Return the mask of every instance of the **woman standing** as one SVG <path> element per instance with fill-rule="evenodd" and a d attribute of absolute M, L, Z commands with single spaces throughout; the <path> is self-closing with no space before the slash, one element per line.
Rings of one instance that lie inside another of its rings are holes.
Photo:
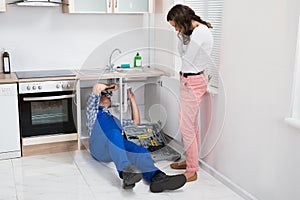
<path fill-rule="evenodd" d="M 180 73 L 180 99 L 179 122 L 179 126 L 182 136 L 186 153 L 186 160 L 179 163 L 173 163 L 169 166 L 174 169 L 186 169 L 185 174 L 187 181 L 193 181 L 197 179 L 199 144 L 199 138 L 198 115 L 200 108 L 200 102 L 207 89 L 207 78 L 204 72 L 206 66 L 209 61 L 213 45 L 213 37 L 209 28 L 212 28 L 211 24 L 203 20 L 198 16 L 195 13 L 192 9 L 187 6 L 178 4 L 174 6 L 168 13 L 167 20 L 178 32 L 179 44 L 178 48 L 182 59 L 182 65 Z"/>

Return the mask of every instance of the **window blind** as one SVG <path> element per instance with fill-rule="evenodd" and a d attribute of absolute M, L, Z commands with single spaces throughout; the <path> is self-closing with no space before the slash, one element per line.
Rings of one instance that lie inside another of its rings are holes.
<path fill-rule="evenodd" d="M 214 39 L 214 46 L 212 52 L 211 59 L 212 57 L 212 63 L 209 64 L 207 68 L 209 76 L 209 87 L 212 89 L 217 89 L 219 85 L 219 74 L 218 70 L 220 65 L 221 43 L 222 23 L 223 0 L 185 0 L 185 4 L 192 8 L 196 13 L 198 15 L 204 20 L 211 23 L 213 27 L 213 29 L 211 29 Z"/>

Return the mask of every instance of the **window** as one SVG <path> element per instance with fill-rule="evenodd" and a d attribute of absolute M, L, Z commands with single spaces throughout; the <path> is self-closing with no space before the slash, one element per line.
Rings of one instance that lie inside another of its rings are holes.
<path fill-rule="evenodd" d="M 0 12 L 5 12 L 6 10 L 6 1 L 4 0 L 0 0 Z"/>
<path fill-rule="evenodd" d="M 295 67 L 294 76 L 293 91 L 292 100 L 291 115 L 290 117 L 285 119 L 286 122 L 290 125 L 299 129 L 300 129 L 300 18 L 299 16 L 298 34 L 297 49 L 295 59 Z"/>
<path fill-rule="evenodd" d="M 220 63 L 221 40 L 222 24 L 222 22 L 223 0 L 185 0 L 185 4 L 192 8 L 196 13 L 198 15 L 204 20 L 209 22 L 213 25 L 212 33 L 214 37 L 214 47 L 212 53 L 212 58 L 213 64 L 208 67 L 208 71 L 209 77 L 210 78 L 209 85 L 210 89 L 217 89 L 219 84 L 219 75 L 218 70 Z"/>

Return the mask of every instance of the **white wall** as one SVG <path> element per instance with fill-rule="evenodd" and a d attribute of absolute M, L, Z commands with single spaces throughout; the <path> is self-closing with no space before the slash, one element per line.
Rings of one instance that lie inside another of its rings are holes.
<path fill-rule="evenodd" d="M 239 187 L 245 190 L 251 197 L 263 200 L 280 200 L 284 199 L 293 200 L 300 199 L 300 192 L 298 188 L 300 184 L 300 131 L 285 124 L 284 118 L 290 115 L 292 88 L 298 25 L 298 21 L 300 13 L 300 0 L 275 0 L 255 1 L 245 0 L 240 1 L 232 0 L 225 0 L 224 4 L 223 31 L 221 65 L 221 77 L 223 81 L 218 95 L 214 96 L 212 110 L 213 121 L 209 128 L 208 137 L 204 142 L 201 156 L 204 156 L 204 161 Z M 162 15 L 156 18 L 156 24 L 162 26 L 161 21 L 165 20 L 165 16 L 168 10 L 166 5 Z M 212 148 L 216 142 L 216 146 Z"/>
<path fill-rule="evenodd" d="M 208 164 L 258 199 L 267 200 L 279 200 L 286 199 L 293 200 L 300 199 L 300 193 L 298 189 L 300 184 L 300 131 L 290 127 L 282 120 L 290 114 L 290 108 L 293 78 L 298 20 L 300 13 L 300 1 L 296 0 L 237 1 L 227 0 L 224 4 L 224 14 L 221 74 L 223 80 L 224 94 L 215 99 L 215 106 L 222 106 L 226 101 L 224 126 L 221 132 L 221 138 L 212 152 L 204 159 Z"/>
<path fill-rule="evenodd" d="M 300 88 L 300 49 L 300 14 L 299 16 L 298 35 L 297 48 L 295 62 L 294 80 L 293 97 L 293 102 L 291 116 L 294 119 L 298 120 L 299 126 L 300 127 Z"/>
<path fill-rule="evenodd" d="M 129 15 L 123 14 L 119 15 L 107 14 L 63 14 L 60 7 L 18 7 L 14 5 L 9 5 L 6 13 L 0 13 L 0 51 L 5 48 L 10 52 L 11 60 L 11 65 L 12 71 L 47 69 L 78 69 L 85 61 L 92 51 L 102 43 L 110 38 L 114 35 L 130 30 L 142 27 L 147 25 L 144 15 Z M 108 60 L 106 55 L 104 59 Z"/>

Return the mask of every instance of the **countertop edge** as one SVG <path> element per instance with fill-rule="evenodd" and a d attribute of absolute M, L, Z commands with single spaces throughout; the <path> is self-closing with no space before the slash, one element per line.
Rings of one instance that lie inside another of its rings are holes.
<path fill-rule="evenodd" d="M 12 72 L 13 73 L 6 74 L 2 72 L 0 74 L 0 84 L 12 83 L 25 82 L 49 81 L 62 80 L 77 80 L 84 79 L 82 80 L 91 79 L 95 79 L 95 78 L 99 79 L 120 78 L 129 78 L 146 77 L 167 76 L 169 75 L 169 73 L 162 70 L 160 70 L 155 68 L 150 71 L 145 71 L 133 73 L 120 73 L 112 74 L 114 73 L 96 74 L 81 74 L 78 72 L 74 74 L 77 76 L 53 77 L 34 78 L 22 79 L 18 79 L 16 75 L 16 73 Z"/>
<path fill-rule="evenodd" d="M 0 75 L 0 84 L 11 83 L 17 83 L 18 81 L 18 80 L 15 73 L 12 73 L 14 72 L 8 74 L 1 72 Z"/>

